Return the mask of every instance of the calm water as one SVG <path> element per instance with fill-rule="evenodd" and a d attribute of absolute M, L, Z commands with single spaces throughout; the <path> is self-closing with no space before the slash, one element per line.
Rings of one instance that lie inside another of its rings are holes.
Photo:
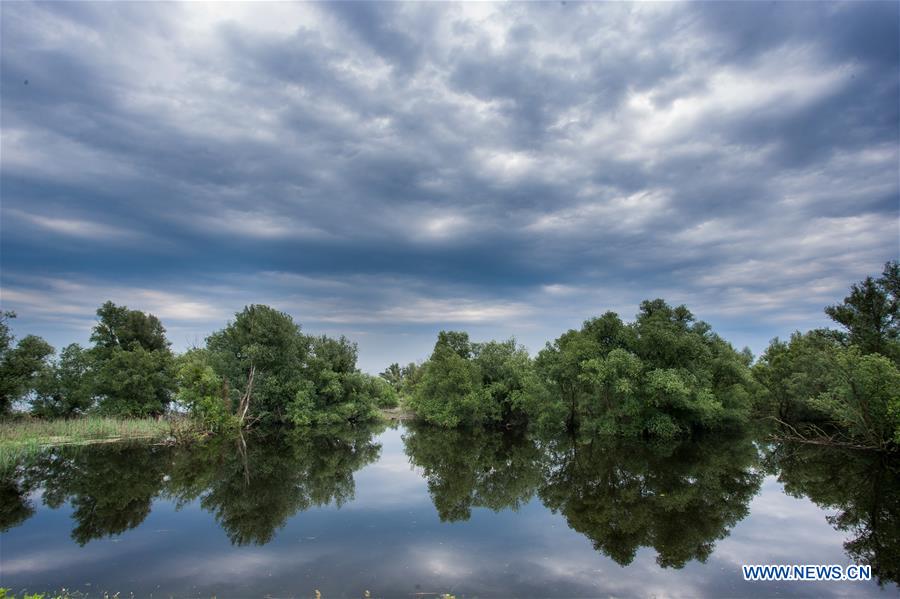
<path fill-rule="evenodd" d="M 574 444 L 568 439 L 542 440 L 500 433 L 466 433 L 403 426 L 391 429 L 336 431 L 317 437 L 295 435 L 220 441 L 189 449 L 140 445 L 98 446 L 52 453 L 0 480 L 0 586 L 37 591 L 65 588 L 97 595 L 104 591 L 163 596 L 311 596 L 319 588 L 325 597 L 398 596 L 449 591 L 459 597 L 512 597 L 831 595 L 895 597 L 900 566 L 900 477 L 897 465 L 877 456 L 808 447 L 761 446 L 748 439 L 712 439 L 659 448 L 642 444 Z M 848 563 L 861 557 L 873 563 L 883 583 L 744 583 L 739 572 L 741 563 Z"/>

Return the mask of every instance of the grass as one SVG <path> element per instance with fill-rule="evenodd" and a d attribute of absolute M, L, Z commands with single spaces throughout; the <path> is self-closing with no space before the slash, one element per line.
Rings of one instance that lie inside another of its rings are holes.
<path fill-rule="evenodd" d="M 162 439 L 172 437 L 179 439 L 194 428 L 190 420 L 185 418 L 178 418 L 157 420 L 153 418 L 114 418 L 94 416 L 80 417 L 82 418 L 47 420 L 31 418 L 20 418 L 0 421 L 0 466 L 7 466 L 22 458 L 36 454 L 46 447 L 60 445 L 79 445 L 128 439 Z"/>

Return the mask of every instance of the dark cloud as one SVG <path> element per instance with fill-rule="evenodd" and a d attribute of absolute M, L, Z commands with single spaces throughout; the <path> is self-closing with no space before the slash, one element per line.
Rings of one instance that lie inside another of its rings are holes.
<path fill-rule="evenodd" d="M 896 3 L 721 3 L 667 4 L 576 3 L 464 4 L 341 3 L 321 4 L 104 4 L 74 3 L 2 3 L 2 163 L 2 304 L 20 313 L 17 330 L 43 333 L 56 343 L 86 338 L 93 306 L 108 298 L 160 312 L 180 347 L 202 337 L 247 302 L 270 302 L 294 314 L 308 329 L 347 334 L 359 340 L 365 368 L 426 356 L 436 329 L 456 325 L 481 336 L 517 336 L 534 348 L 584 318 L 611 308 L 630 318 L 640 300 L 656 295 L 687 303 L 735 342 L 760 349 L 769 337 L 822 323 L 821 307 L 841 297 L 848 284 L 898 256 L 898 148 L 900 144 L 900 9 Z"/>

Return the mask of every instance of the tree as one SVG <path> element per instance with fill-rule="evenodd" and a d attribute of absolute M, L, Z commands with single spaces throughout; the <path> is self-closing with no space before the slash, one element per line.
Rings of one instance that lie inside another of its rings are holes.
<path fill-rule="evenodd" d="M 130 310 L 125 306 L 119 306 L 108 300 L 97 311 L 98 322 L 93 329 L 91 340 L 94 344 L 95 352 L 99 354 L 117 348 L 129 351 L 135 343 L 147 351 L 164 351 L 169 349 L 170 344 L 165 335 L 165 329 L 157 317 L 137 310 Z"/>
<path fill-rule="evenodd" d="M 852 284 L 850 293 L 841 304 L 826 307 L 825 311 L 828 316 L 847 329 L 847 341 L 865 353 L 877 353 L 887 356 L 900 364 L 900 262 L 893 261 L 886 263 L 881 277 L 874 279 L 870 276 L 858 284 Z"/>
<path fill-rule="evenodd" d="M 98 321 L 94 328 L 91 339 L 94 344 L 91 353 L 94 394 L 99 398 L 99 409 L 106 414 L 122 416 L 145 416 L 162 414 L 171 400 L 175 386 L 174 375 L 174 358 L 165 335 L 165 330 L 159 320 L 154 316 L 106 301 L 97 311 Z"/>
<path fill-rule="evenodd" d="M 712 429 L 742 424 L 748 418 L 754 383 L 749 368 L 748 358 L 712 332 L 708 324 L 695 320 L 693 314 L 684 306 L 671 307 L 662 299 L 644 301 L 634 322 L 626 325 L 613 311 L 585 322 L 580 330 L 569 330 L 540 352 L 536 361 L 537 372 L 548 390 L 541 411 L 540 423 L 551 427 L 564 425 L 570 430 L 623 434 L 646 434 L 669 437 L 701 429 Z"/>
<path fill-rule="evenodd" d="M 300 328 L 289 315 L 264 305 L 248 305 L 224 329 L 211 335 L 206 341 L 211 363 L 216 372 L 228 385 L 230 398 L 239 421 L 243 424 L 247 418 L 271 422 L 285 420 L 289 402 L 303 389 L 302 368 L 309 349 L 309 339 L 300 333 Z"/>
<path fill-rule="evenodd" d="M 192 348 L 177 358 L 176 368 L 178 388 L 177 400 L 186 406 L 192 417 L 213 432 L 231 428 L 238 422 L 231 410 L 231 401 L 228 395 L 228 389 L 221 377 L 213 369 L 208 351 L 200 348 Z"/>
<path fill-rule="evenodd" d="M 396 392 L 383 380 L 360 372 L 356 365 L 358 352 L 356 344 L 343 337 L 335 339 L 323 335 L 311 339 L 310 351 L 303 369 L 305 378 L 304 385 L 289 408 L 291 421 L 296 425 L 317 424 L 337 424 L 343 422 L 358 422 L 373 419 L 376 415 L 378 405 L 396 404 Z"/>
<path fill-rule="evenodd" d="M 13 403 L 26 395 L 33 390 L 40 376 L 49 366 L 49 360 L 55 349 L 41 338 L 34 335 L 29 335 L 21 339 L 13 348 L 12 344 L 15 339 L 8 326 L 8 321 L 16 316 L 14 312 L 0 312 L 0 414 L 6 414 L 12 407 Z"/>
<path fill-rule="evenodd" d="M 398 392 L 401 390 L 403 378 L 403 371 L 399 364 L 400 363 L 393 363 L 378 375 L 390 384 Z"/>
<path fill-rule="evenodd" d="M 60 354 L 57 362 L 46 368 L 36 383 L 36 396 L 32 404 L 32 414 L 41 417 L 69 417 L 87 412 L 94 404 L 92 373 L 91 369 L 92 363 L 91 354 L 79 345 L 74 343 L 65 347 Z"/>

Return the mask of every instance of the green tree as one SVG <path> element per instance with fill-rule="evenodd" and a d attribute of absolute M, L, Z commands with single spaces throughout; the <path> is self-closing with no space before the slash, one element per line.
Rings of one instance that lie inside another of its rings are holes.
<path fill-rule="evenodd" d="M 391 364 L 383 371 L 378 375 L 383 379 L 389 383 L 398 392 L 402 389 L 403 371 L 399 363 L 396 362 Z"/>
<path fill-rule="evenodd" d="M 228 395 L 228 388 L 212 367 L 209 352 L 200 348 L 193 348 L 178 357 L 176 365 L 178 390 L 177 399 L 185 406 L 192 417 L 213 432 L 231 428 L 237 424 L 237 420 L 231 411 L 231 401 Z"/>
<path fill-rule="evenodd" d="M 669 437 L 699 429 L 712 429 L 743 424 L 748 418 L 755 384 L 750 372 L 748 354 L 736 352 L 732 346 L 713 333 L 708 324 L 696 320 L 685 306 L 671 307 L 661 299 L 643 302 L 634 323 L 626 324 L 612 311 L 585 322 L 580 330 L 569 330 L 540 352 L 534 365 L 547 390 L 538 420 L 541 425 L 558 426 L 564 424 L 569 430 L 631 434 L 645 433 L 657 436 Z"/>
<path fill-rule="evenodd" d="M 417 416 L 428 422 L 448 427 L 453 427 L 463 424 L 481 424 L 487 416 L 482 412 L 483 404 L 477 395 L 480 390 L 480 373 L 476 364 L 471 360 L 472 354 L 471 344 L 466 333 L 441 331 L 430 358 L 424 365 L 421 380 L 408 404 Z"/>
<path fill-rule="evenodd" d="M 99 354 L 116 349 L 129 350 L 136 344 L 147 351 L 167 351 L 170 345 L 165 335 L 165 330 L 158 317 L 136 310 L 131 310 L 124 306 L 119 306 L 108 300 L 97 311 L 98 322 L 93 329 L 91 340 L 94 344 L 95 352 Z"/>
<path fill-rule="evenodd" d="M 37 382 L 49 366 L 49 361 L 54 352 L 54 348 L 38 336 L 30 335 L 22 338 L 13 348 L 12 344 L 15 339 L 9 328 L 8 321 L 16 316 L 14 312 L 1 312 L 0 317 L 0 415 L 9 412 L 14 402 L 21 399 L 33 390 Z"/>
<path fill-rule="evenodd" d="M 31 408 L 33 414 L 40 417 L 69 417 L 87 412 L 94 403 L 91 353 L 74 343 L 67 346 L 62 350 L 56 363 L 45 369 L 37 381 L 35 387 L 36 395 Z"/>
<path fill-rule="evenodd" d="M 825 308 L 826 314 L 847 329 L 847 342 L 856 346 L 864 353 L 880 353 L 900 363 L 900 262 L 892 261 L 886 263 L 881 277 L 874 279 L 870 276 L 861 282 L 851 286 L 851 292 L 842 303 Z"/>
<path fill-rule="evenodd" d="M 322 336 L 311 339 L 310 349 L 303 371 L 305 378 L 304 385 L 289 408 L 290 420 L 298 425 L 315 424 L 319 425 L 370 420 L 376 417 L 378 405 L 396 404 L 396 393 L 384 380 L 360 372 L 356 365 L 358 352 L 356 344 L 343 337 L 337 339 Z"/>
<path fill-rule="evenodd" d="M 165 330 L 157 317 L 137 310 L 131 310 L 108 301 L 97 310 L 98 322 L 93 330 L 91 340 L 94 344 L 91 354 L 93 385 L 93 394 L 98 398 L 100 411 L 107 414 L 122 416 L 145 416 L 162 414 L 171 400 L 175 389 L 174 370 L 174 358 L 165 335 Z"/>
<path fill-rule="evenodd" d="M 539 385 L 531 360 L 526 351 L 512 339 L 502 342 L 471 343 L 466 333 L 441 331 L 429 360 L 421 368 L 407 367 L 410 378 L 418 378 L 410 397 L 406 401 L 408 407 L 425 421 L 445 427 L 488 425 L 505 425 L 524 424 L 534 406 L 533 396 Z"/>
<path fill-rule="evenodd" d="M 227 384 L 236 415 L 242 424 L 248 418 L 265 422 L 283 421 L 287 418 L 288 406 L 300 391 L 305 389 L 302 373 L 304 362 L 309 351 L 309 339 L 300 332 L 300 328 L 289 315 L 264 305 L 245 306 L 225 328 L 209 337 L 207 343 L 211 363 L 217 375 Z"/>

